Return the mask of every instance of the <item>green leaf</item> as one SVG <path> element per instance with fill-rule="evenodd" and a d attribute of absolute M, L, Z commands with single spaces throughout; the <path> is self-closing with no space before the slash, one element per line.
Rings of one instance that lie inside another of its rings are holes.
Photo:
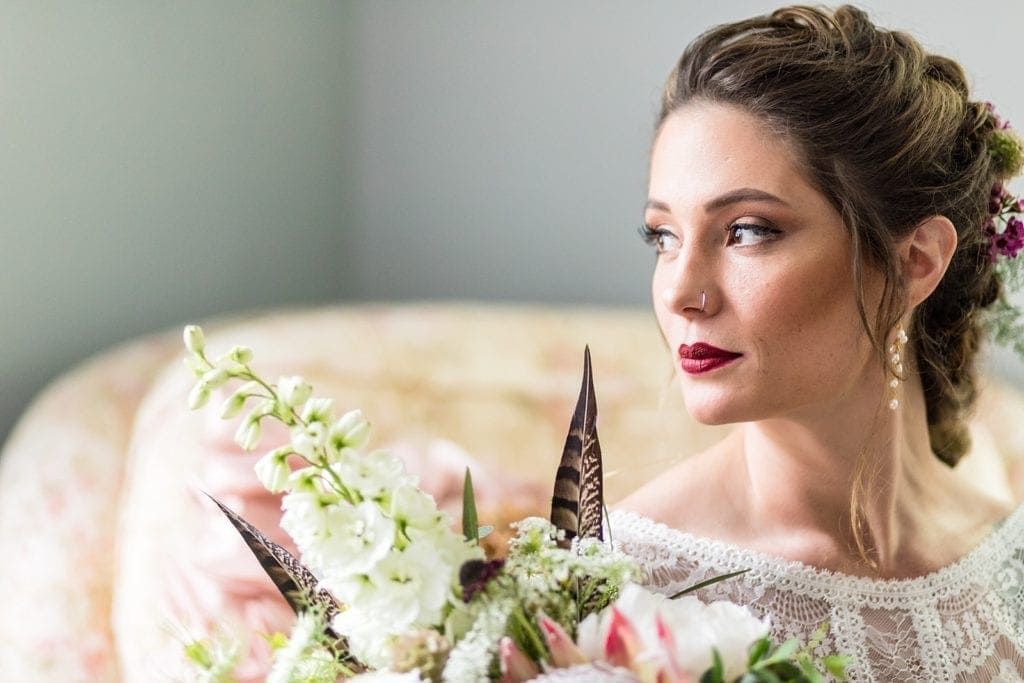
<path fill-rule="evenodd" d="M 800 643 L 795 638 L 786 641 L 759 663 L 761 666 L 768 666 L 783 663 L 793 658 L 797 651 Z"/>
<path fill-rule="evenodd" d="M 748 667 L 752 667 L 767 653 L 771 646 L 771 641 L 767 636 L 758 640 L 751 645 L 748 660 Z"/>
<path fill-rule="evenodd" d="M 835 655 L 825 656 L 822 662 L 829 674 L 841 681 L 846 679 L 846 670 L 852 659 L 848 656 Z"/>
<path fill-rule="evenodd" d="M 717 576 L 690 586 L 672 595 L 669 599 L 675 599 L 716 583 L 747 573 L 750 569 L 745 569 Z"/>
<path fill-rule="evenodd" d="M 823 683 L 823 680 L 819 671 L 810 657 L 803 657 L 798 660 L 800 669 L 807 681 L 807 683 Z"/>
<path fill-rule="evenodd" d="M 463 493 L 462 520 L 462 526 L 464 538 L 469 541 L 479 542 L 480 537 L 479 533 L 478 518 L 470 470 L 467 466 L 465 473 Z"/>
<path fill-rule="evenodd" d="M 197 640 L 185 645 L 185 654 L 187 658 L 202 668 L 207 670 L 212 666 L 213 662 L 206 644 L 201 641 Z"/>

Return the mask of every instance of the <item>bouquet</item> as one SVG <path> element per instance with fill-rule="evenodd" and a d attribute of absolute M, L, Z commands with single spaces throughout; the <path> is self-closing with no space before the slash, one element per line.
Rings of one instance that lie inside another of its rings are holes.
<path fill-rule="evenodd" d="M 517 523 L 505 557 L 486 558 L 479 541 L 493 529 L 478 522 L 470 471 L 465 473 L 461 532 L 391 453 L 368 449 L 370 424 L 358 409 L 337 417 L 331 400 L 313 396 L 311 387 L 301 376 L 283 377 L 273 384 L 251 369 L 252 351 L 239 345 L 213 360 L 207 354 L 201 328 L 185 328 L 186 363 L 197 379 L 188 399 L 191 409 L 204 407 L 216 390 L 232 382 L 233 389 L 219 409 L 222 419 L 244 414 L 234 438 L 247 451 L 259 447 L 263 420 L 276 420 L 288 427 L 291 441 L 262 455 L 254 469 L 268 491 L 283 494 L 281 525 L 298 547 L 298 559 L 216 500 L 297 615 L 291 634 L 268 636 L 275 655 L 268 682 L 333 682 L 337 680 L 474 683 L 478 681 L 523 681 L 545 676 L 560 680 L 672 682 L 693 681 L 817 681 L 828 675 L 841 679 L 846 660 L 836 655 L 817 660 L 809 654 L 825 633 L 821 631 L 802 647 L 794 640 L 776 646 L 768 636 L 769 621 L 755 618 L 746 608 L 727 602 L 706 604 L 687 594 L 710 583 L 706 581 L 669 598 L 646 590 L 638 566 L 616 547 L 605 519 L 600 452 L 589 350 L 585 351 L 583 381 L 556 479 L 550 520 L 529 517 Z M 228 682 L 240 650 L 201 640 L 187 644 L 186 653 L 204 680 Z"/>

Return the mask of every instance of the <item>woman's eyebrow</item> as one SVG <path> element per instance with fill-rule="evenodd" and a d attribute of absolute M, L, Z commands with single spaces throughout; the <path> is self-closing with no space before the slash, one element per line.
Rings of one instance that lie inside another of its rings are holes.
<path fill-rule="evenodd" d="M 787 207 L 790 205 L 780 198 L 767 192 L 753 188 L 740 188 L 726 193 L 709 201 L 703 206 L 706 213 L 719 209 L 732 204 L 747 201 L 758 201 L 776 203 Z"/>
<path fill-rule="evenodd" d="M 741 188 L 727 192 L 709 201 L 703 205 L 706 214 L 736 203 L 747 201 L 758 201 L 775 203 L 789 207 L 788 203 L 776 196 L 767 192 L 753 188 Z M 654 199 L 648 199 L 645 205 L 645 209 L 653 209 L 667 212 L 671 212 L 669 205 L 664 202 Z"/>

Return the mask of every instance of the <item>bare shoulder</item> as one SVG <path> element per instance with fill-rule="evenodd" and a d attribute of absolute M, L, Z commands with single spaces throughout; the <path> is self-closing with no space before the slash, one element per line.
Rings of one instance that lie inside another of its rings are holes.
<path fill-rule="evenodd" d="M 708 518 L 727 509 L 727 501 L 721 500 L 721 489 L 726 468 L 724 461 L 731 447 L 727 439 L 708 450 L 691 456 L 650 480 L 616 504 L 614 509 L 632 512 L 675 528 L 692 531 L 698 530 L 691 527 L 695 519 L 706 523 L 714 523 Z"/>

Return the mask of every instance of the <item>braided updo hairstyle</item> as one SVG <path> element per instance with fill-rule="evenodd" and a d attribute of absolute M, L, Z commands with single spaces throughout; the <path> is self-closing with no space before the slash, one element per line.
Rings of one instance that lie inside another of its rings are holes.
<path fill-rule="evenodd" d="M 969 448 L 966 416 L 975 398 L 974 362 L 982 332 L 979 313 L 1001 297 L 1001 281 L 989 258 L 989 241 L 982 228 L 989 215 L 989 198 L 994 183 L 1017 172 L 991 153 L 990 142 L 997 123 L 989 106 L 970 99 L 964 70 L 952 59 L 927 53 L 911 35 L 877 28 L 862 10 L 846 5 L 833 11 L 797 6 L 709 30 L 689 45 L 666 82 L 658 124 L 692 100 L 737 106 L 760 120 L 767 129 L 796 147 L 806 177 L 838 210 L 852 236 L 855 283 L 861 292 L 866 263 L 883 273 L 885 284 L 879 309 L 871 321 L 861 293 L 858 303 L 862 321 L 874 347 L 888 367 L 886 344 L 907 306 L 895 244 L 929 216 L 945 215 L 955 226 L 959 242 L 949 268 L 936 289 L 916 310 L 909 332 L 924 390 L 931 447 L 940 459 L 952 467 Z"/>

